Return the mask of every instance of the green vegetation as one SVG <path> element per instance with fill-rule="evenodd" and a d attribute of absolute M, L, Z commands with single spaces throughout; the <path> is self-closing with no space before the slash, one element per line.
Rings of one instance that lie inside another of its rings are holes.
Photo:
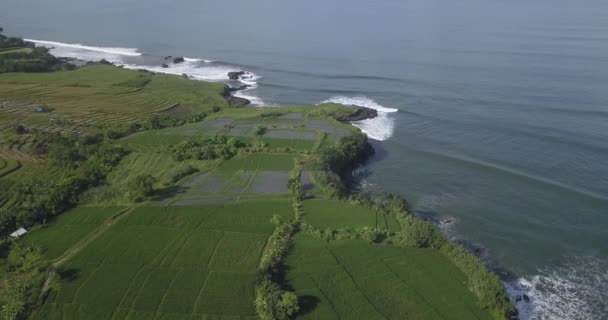
<path fill-rule="evenodd" d="M 0 287 L 0 319 L 404 319 L 506 319 L 513 309 L 497 276 L 461 246 L 449 242 L 433 224 L 414 217 L 406 200 L 395 194 L 351 194 L 349 174 L 373 152 L 363 133 L 334 119 L 349 115 L 349 108 L 334 104 L 311 107 L 257 108 L 231 108 L 223 97 L 225 85 L 188 80 L 175 76 L 128 70 L 108 65 L 92 65 L 74 70 L 43 73 L 0 73 L 0 120 L 7 125 L 0 126 Z M 4 37 L 0 42 L 0 57 L 36 53 L 30 44 Z M 29 232 L 17 240 L 6 236 L 22 226 Z"/>
<path fill-rule="evenodd" d="M 128 182 L 127 187 L 127 196 L 130 200 L 138 202 L 142 201 L 152 194 L 154 186 L 155 181 L 154 177 L 148 174 L 145 174 L 136 176 Z"/>
<path fill-rule="evenodd" d="M 53 56 L 49 54 L 46 48 L 34 47 L 34 44 L 15 37 L 8 37 L 2 34 L 2 30 L 0 28 L 0 73 L 7 72 L 42 72 L 55 70 L 59 69 L 58 60 Z"/>

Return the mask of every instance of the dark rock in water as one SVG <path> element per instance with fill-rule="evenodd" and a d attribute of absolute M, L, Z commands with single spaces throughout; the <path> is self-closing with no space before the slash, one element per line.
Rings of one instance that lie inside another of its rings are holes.
<path fill-rule="evenodd" d="M 243 85 L 242 85 L 238 87 L 228 87 L 228 89 L 226 89 L 230 92 L 234 92 L 237 91 L 244 90 L 250 87 L 250 85 L 245 85 L 247 84 Z"/>
<path fill-rule="evenodd" d="M 229 96 L 227 99 L 231 107 L 241 107 L 249 105 L 252 102 L 249 100 L 244 98 L 232 96 Z"/>
<path fill-rule="evenodd" d="M 530 299 L 528 295 L 524 294 L 523 295 L 523 300 L 528 303 L 530 302 Z"/>
<path fill-rule="evenodd" d="M 112 65 L 112 63 L 104 59 L 101 59 L 99 62 L 99 64 L 106 65 Z"/>
<path fill-rule="evenodd" d="M 183 57 L 177 57 L 173 59 L 173 63 L 176 64 L 183 63 L 185 61 Z"/>
<path fill-rule="evenodd" d="M 365 107 L 357 106 L 353 106 L 354 108 L 353 112 L 347 115 L 339 117 L 337 120 L 343 122 L 351 122 L 374 118 L 378 116 L 377 110 Z"/>
<path fill-rule="evenodd" d="M 246 74 L 246 72 L 242 71 L 237 71 L 235 72 L 229 72 L 228 74 L 228 78 L 231 80 L 239 80 L 241 77 L 242 76 Z"/>
<path fill-rule="evenodd" d="M 189 76 L 187 74 L 183 73 L 181 76 L 183 77 L 181 78 L 188 79 L 189 81 Z"/>
<path fill-rule="evenodd" d="M 169 67 L 166 63 L 162 63 L 161 66 L 163 68 L 168 68 Z"/>
<path fill-rule="evenodd" d="M 168 60 L 172 58 L 172 57 L 170 54 L 169 56 L 165 56 L 165 58 L 163 59 Z"/>

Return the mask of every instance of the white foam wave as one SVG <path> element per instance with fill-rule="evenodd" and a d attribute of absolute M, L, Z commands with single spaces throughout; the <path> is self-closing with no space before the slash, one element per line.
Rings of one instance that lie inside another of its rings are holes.
<path fill-rule="evenodd" d="M 43 40 L 27 39 L 25 40 L 33 42 L 38 46 L 43 46 L 49 48 L 51 53 L 56 56 L 79 59 L 87 61 L 98 61 L 104 59 L 117 65 L 130 69 L 144 69 L 152 72 L 179 75 L 186 74 L 190 79 L 208 81 L 229 81 L 228 73 L 243 70 L 231 66 L 216 64 L 211 60 L 196 58 L 184 57 L 184 62 L 180 63 L 171 63 L 171 61 L 166 61 L 167 67 L 165 68 L 161 65 L 155 66 L 136 64 L 132 59 L 127 62 L 124 57 L 137 57 L 143 55 L 136 48 L 129 48 L 102 47 Z M 249 100 L 255 105 L 267 105 L 264 101 L 258 97 L 243 92 L 245 91 L 252 90 L 258 87 L 258 81 L 262 77 L 252 72 L 245 71 L 245 74 L 240 77 L 239 82 L 250 86 L 245 90 L 236 92 L 234 96 L 245 98 Z"/>
<path fill-rule="evenodd" d="M 507 290 L 516 304 L 522 320 L 595 320 L 606 319 L 608 312 L 608 262 L 589 257 L 578 257 L 569 259 L 568 263 L 562 266 L 539 270 L 539 274 L 533 276 L 520 278 L 512 282 L 505 283 Z"/>
<path fill-rule="evenodd" d="M 210 63 L 215 62 L 212 60 L 205 59 L 199 58 L 192 58 L 184 57 L 184 61 L 187 62 L 199 62 Z"/>
<path fill-rule="evenodd" d="M 253 106 L 271 106 L 264 101 L 260 98 L 256 96 L 250 95 L 243 93 L 243 91 L 237 91 L 234 95 L 234 96 L 247 99 L 250 101 Z"/>
<path fill-rule="evenodd" d="M 98 61 L 104 59 L 114 63 L 119 63 L 123 61 L 122 59 L 127 56 L 134 57 L 143 55 L 135 48 L 103 47 L 91 46 L 85 45 L 33 39 L 24 39 L 27 41 L 34 42 L 37 46 L 41 46 L 49 48 L 51 53 L 56 56 L 62 57 L 75 58 L 90 61 Z"/>
<path fill-rule="evenodd" d="M 377 110 L 379 115 L 376 118 L 353 122 L 353 125 L 359 128 L 371 138 L 375 140 L 383 141 L 386 140 L 392 136 L 394 130 L 395 120 L 388 115 L 399 110 L 395 108 L 388 108 L 381 105 L 369 98 L 362 96 L 349 97 L 343 96 L 336 96 L 322 102 L 323 103 L 337 103 L 345 105 L 353 105 L 365 107 Z"/>

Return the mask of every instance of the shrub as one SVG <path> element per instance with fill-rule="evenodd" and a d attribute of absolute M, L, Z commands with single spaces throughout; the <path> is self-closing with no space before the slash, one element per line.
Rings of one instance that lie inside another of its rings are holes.
<path fill-rule="evenodd" d="M 287 320 L 293 318 L 299 310 L 298 299 L 294 293 L 281 290 L 279 286 L 269 280 L 265 279 L 257 284 L 255 294 L 256 298 L 254 303 L 258 316 L 263 320 Z"/>
<path fill-rule="evenodd" d="M 199 169 L 194 167 L 190 165 L 186 165 L 186 166 L 176 168 L 169 171 L 163 183 L 165 186 L 171 185 L 177 182 L 183 178 L 188 176 L 194 173 L 199 172 Z"/>
<path fill-rule="evenodd" d="M 434 226 L 431 222 L 419 220 L 412 216 L 400 216 L 402 217 L 397 217 L 402 229 L 394 241 L 399 245 L 403 247 L 418 248 L 429 248 L 429 247 L 437 249 L 441 248 L 447 241 L 435 225 Z"/>
<path fill-rule="evenodd" d="M 214 137 L 204 137 L 196 139 L 194 138 L 183 141 L 172 148 L 173 153 L 176 160 L 180 161 L 192 159 L 195 160 L 200 160 L 229 159 L 235 156 L 241 150 L 248 148 L 250 146 L 236 138 L 231 138 L 229 139 L 224 136 L 216 136 Z"/>
<path fill-rule="evenodd" d="M 259 125 L 254 128 L 254 133 L 256 136 L 260 136 L 264 135 L 267 131 L 267 127 Z"/>
<path fill-rule="evenodd" d="M 148 174 L 143 174 L 136 176 L 129 181 L 127 185 L 127 196 L 130 200 L 139 202 L 143 200 L 152 194 L 153 190 L 153 186 L 155 181 L 155 178 Z"/>
<path fill-rule="evenodd" d="M 515 312 L 515 308 L 510 301 L 505 289 L 497 275 L 487 269 L 484 263 L 461 246 L 453 243 L 448 242 L 441 248 L 441 252 L 464 273 L 468 280 L 468 287 L 477 297 L 482 308 L 488 308 L 497 319 L 505 319 Z"/>

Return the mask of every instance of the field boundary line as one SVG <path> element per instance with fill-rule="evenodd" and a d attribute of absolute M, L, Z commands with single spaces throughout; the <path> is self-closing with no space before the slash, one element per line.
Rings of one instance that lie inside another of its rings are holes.
<path fill-rule="evenodd" d="M 102 225 L 95 229 L 73 245 L 73 246 L 69 248 L 59 257 L 52 263 L 52 268 L 58 268 L 64 263 L 72 258 L 79 253 L 91 243 L 98 238 L 117 222 L 126 216 L 133 211 L 134 211 L 135 207 L 131 207 L 123 210 L 118 213 L 102 223 Z"/>
<path fill-rule="evenodd" d="M 154 319 L 156 319 L 156 318 L 160 312 L 161 307 L 163 304 L 167 296 L 175 281 L 178 277 L 180 273 L 182 273 L 184 269 L 178 269 L 180 270 L 176 273 L 175 273 L 173 278 L 163 296 L 159 302 L 157 308 L 154 313 Z"/>
<path fill-rule="evenodd" d="M 225 234 L 223 231 L 221 237 L 218 241 L 211 256 L 207 262 L 206 270 L 208 271 L 205 280 L 201 286 L 201 289 L 200 289 L 194 304 L 193 309 L 191 314 L 194 315 L 197 307 L 198 306 L 198 302 L 205 287 L 205 286 L 213 271 L 210 267 L 212 261 L 220 245 L 224 238 Z"/>
<path fill-rule="evenodd" d="M 389 320 L 389 318 L 378 309 L 378 308 L 361 289 L 357 283 L 352 275 L 345 266 L 338 258 L 331 249 L 332 248 L 326 248 L 329 252 L 336 260 L 341 267 L 351 280 L 354 285 L 356 288 L 365 299 L 379 315 L 381 315 L 384 319 Z"/>
<path fill-rule="evenodd" d="M 313 276 L 307 272 L 306 273 L 314 283 L 316 287 L 330 305 L 332 310 L 338 319 L 340 320 L 342 319 L 341 315 L 337 312 L 335 306 L 333 302 L 323 290 L 319 285 L 319 284 Z"/>
<path fill-rule="evenodd" d="M 47 272 L 47 276 L 38 298 L 38 303 L 41 303 L 47 295 L 50 288 L 51 281 L 55 278 L 57 269 L 63 264 L 78 254 L 91 243 L 102 235 L 112 226 L 118 221 L 124 217 L 127 213 L 132 212 L 135 208 L 127 208 L 120 211 L 103 222 L 100 226 L 89 233 L 71 247 L 67 249 L 64 253 L 52 262 Z M 102 265 L 105 259 L 105 257 L 96 267 L 92 274 L 96 272 L 98 268 Z M 80 288 L 86 281 L 85 279 L 80 287 L 75 291 L 74 298 L 75 298 Z"/>
<path fill-rule="evenodd" d="M 433 310 L 438 313 L 441 317 L 442 315 L 416 288 L 410 285 L 404 280 L 386 263 L 385 259 L 379 259 L 398 280 L 401 283 L 412 290 L 416 295 L 417 296 L 425 303 L 429 310 Z M 419 265 L 414 262 L 415 263 L 417 267 L 421 265 Z"/>
<path fill-rule="evenodd" d="M 135 275 L 134 276 L 129 286 L 123 295 L 121 300 L 117 306 L 114 310 L 111 316 L 113 317 L 116 311 L 121 308 L 125 300 L 127 295 L 133 286 L 135 282 L 135 281 L 142 271 L 148 267 L 146 265 L 142 265 Z"/>

